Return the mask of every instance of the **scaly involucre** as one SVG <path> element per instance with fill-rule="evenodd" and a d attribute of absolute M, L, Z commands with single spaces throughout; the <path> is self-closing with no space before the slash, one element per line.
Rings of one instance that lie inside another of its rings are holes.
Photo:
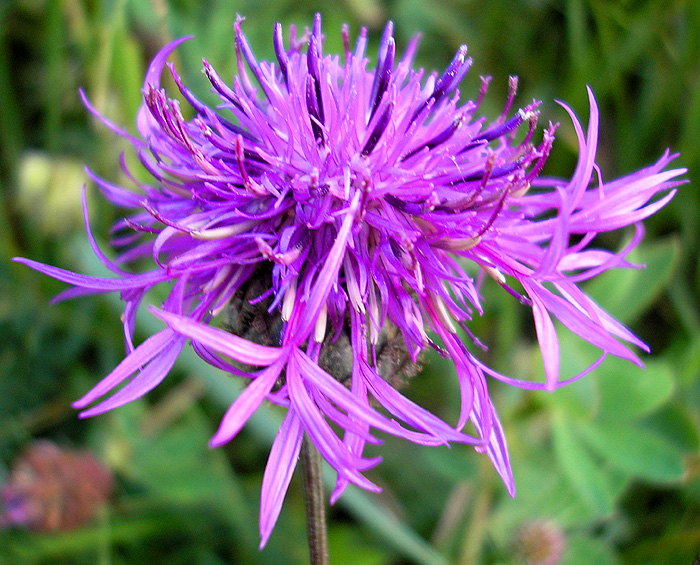
<path fill-rule="evenodd" d="M 403 57 L 397 60 L 391 22 L 384 29 L 375 70 L 368 70 L 366 29 L 362 29 L 353 51 L 343 28 L 344 55 L 323 55 L 320 15 L 311 29 L 285 47 L 280 24 L 273 31 L 277 63 L 258 62 L 241 30 L 241 18 L 234 24 L 238 75 L 228 87 L 205 60 L 204 71 L 221 102 L 216 111 L 199 101 L 182 83 L 172 64 L 167 64 L 180 93 L 197 115 L 189 122 L 159 84 L 168 56 L 184 39 L 173 42 L 158 53 L 147 71 L 136 139 L 103 118 L 108 127 L 129 139 L 154 182 L 131 192 L 91 175 L 106 197 L 117 206 L 136 210 L 115 226 L 118 259 L 110 262 L 87 231 L 94 251 L 116 278 L 88 277 L 20 258 L 25 264 L 74 286 L 58 298 L 118 290 L 126 304 L 123 320 L 128 354 L 117 368 L 75 404 L 83 417 L 97 415 L 143 396 L 165 378 L 187 340 L 205 362 L 251 381 L 226 413 L 211 443 L 215 447 L 231 440 L 265 399 L 288 409 L 273 445 L 263 481 L 260 520 L 261 546 L 265 544 L 276 521 L 306 433 L 339 477 L 330 501 L 336 501 L 349 482 L 372 491 L 380 490 L 362 474 L 380 461 L 363 457 L 365 442 L 378 443 L 374 429 L 426 445 L 468 443 L 487 453 L 511 494 L 515 492 L 504 434 L 488 394 L 485 374 L 520 387 L 551 390 L 582 375 L 560 381 L 558 341 L 553 318 L 603 352 L 595 367 L 608 353 L 639 363 L 635 355 L 622 341 L 647 349 L 632 333 L 605 313 L 579 289 L 578 283 L 612 268 L 632 266 L 624 258 L 643 236 L 640 221 L 666 205 L 682 169 L 664 170 L 673 157 L 666 152 L 656 164 L 618 180 L 603 183 L 595 163 L 599 115 L 592 93 L 587 133 L 567 106 L 578 139 L 580 158 L 570 182 L 538 178 L 554 141 L 554 124 L 536 136 L 538 101 L 511 112 L 517 84 L 513 78 L 504 114 L 490 125 L 476 115 L 489 80 L 485 79 L 477 100 L 460 104 L 457 87 L 471 64 L 462 45 L 444 73 L 425 76 L 411 67 L 418 38 L 410 42 Z M 512 379 L 490 370 L 463 344 L 461 334 L 480 346 L 468 327 L 473 315 L 483 313 L 477 286 L 485 274 L 532 311 L 547 378 L 543 384 Z M 453 427 L 400 394 L 377 370 L 377 344 L 387 323 L 400 329 L 408 354 L 414 361 L 427 346 L 453 361 L 461 392 L 461 415 Z M 263 273 L 261 299 L 271 299 L 270 316 L 283 320 L 279 341 L 273 346 L 257 344 L 212 325 L 237 292 Z M 173 282 L 172 290 L 160 308 L 149 308 L 167 327 L 135 347 L 132 339 L 136 312 L 149 288 Z M 353 346 L 351 378 L 343 383 L 319 365 L 320 352 L 343 333 Z M 593 246 L 596 234 L 635 224 L 633 240 L 617 254 Z M 121 267 L 150 256 L 154 270 L 134 275 Z M 476 435 L 461 431 L 470 420 Z M 109 398 L 87 407 L 115 389 Z"/>

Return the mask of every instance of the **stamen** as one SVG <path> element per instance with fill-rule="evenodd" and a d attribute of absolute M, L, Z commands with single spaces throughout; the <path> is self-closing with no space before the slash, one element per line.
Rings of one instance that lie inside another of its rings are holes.
<path fill-rule="evenodd" d="M 235 141 L 235 150 L 237 162 L 239 169 L 239 171 L 244 181 L 244 185 L 250 192 L 256 196 L 264 196 L 268 195 L 268 191 L 261 185 L 249 176 L 245 164 L 245 152 L 243 143 L 243 139 L 241 135 L 237 135 Z"/>
<path fill-rule="evenodd" d="M 531 120 L 530 119 L 537 114 L 532 110 L 532 106 L 525 109 L 519 109 L 515 115 L 503 124 L 492 127 L 475 137 L 470 145 L 480 141 L 491 141 L 515 130 L 525 121 Z"/>
<path fill-rule="evenodd" d="M 408 202 L 400 199 L 392 194 L 385 194 L 384 200 L 394 207 L 401 211 L 411 215 L 420 215 L 424 214 L 429 210 L 425 202 Z"/>
<path fill-rule="evenodd" d="M 314 17 L 314 21 L 312 31 L 313 36 L 315 37 L 318 44 L 319 55 L 323 54 L 322 53 L 321 45 L 322 41 L 321 15 L 318 11 L 317 12 Z"/>
<path fill-rule="evenodd" d="M 317 112 L 317 118 L 322 125 L 325 124 L 325 118 L 321 88 L 321 59 L 320 30 L 317 36 L 316 32 L 310 36 L 307 54 L 307 66 L 309 74 L 313 79 L 313 84 L 315 92 L 315 97 Z M 317 13 L 319 23 L 321 18 Z M 313 28 L 316 29 L 316 20 Z"/>
<path fill-rule="evenodd" d="M 550 123 L 550 125 L 548 129 L 544 131 L 543 141 L 538 149 L 538 160 L 528 173 L 525 180 L 528 181 L 534 180 L 541 171 L 550 153 L 554 140 L 554 133 L 558 125 Z"/>
<path fill-rule="evenodd" d="M 326 330 L 327 324 L 327 304 L 324 304 L 322 307 L 316 320 L 314 331 L 314 340 L 318 343 L 322 343 L 325 337 Z"/>
<path fill-rule="evenodd" d="M 224 239 L 247 231 L 257 224 L 255 222 L 250 220 L 227 226 L 202 230 L 194 230 L 190 232 L 190 235 L 196 239 L 207 240 Z"/>
<path fill-rule="evenodd" d="M 295 302 L 298 281 L 298 277 L 294 277 L 288 285 L 284 296 L 281 314 L 281 318 L 284 322 L 288 322 L 291 316 Z"/>
<path fill-rule="evenodd" d="M 315 79 L 310 75 L 306 75 L 306 99 L 307 109 L 309 113 L 310 121 L 314 136 L 318 144 L 324 144 L 324 135 L 321 125 L 323 122 L 321 119 L 319 106 L 316 96 Z"/>
<path fill-rule="evenodd" d="M 465 251 L 471 249 L 476 246 L 481 242 L 481 236 L 475 236 L 477 237 L 457 238 L 446 238 L 440 239 L 432 243 L 433 246 L 450 251 Z"/>
<path fill-rule="evenodd" d="M 367 43 L 367 27 L 362 27 L 355 46 L 354 58 L 361 60 L 364 56 L 365 50 Z"/>
<path fill-rule="evenodd" d="M 243 55 L 257 81 L 261 86 L 269 101 L 270 97 L 267 88 L 266 82 L 263 78 L 261 72 L 260 67 L 244 34 L 242 33 L 240 23 L 244 20 L 239 18 L 234 25 L 235 32 L 236 49 L 237 53 L 242 52 Z"/>
<path fill-rule="evenodd" d="M 436 82 L 434 91 L 432 97 L 437 102 L 447 93 L 451 91 L 462 79 L 471 65 L 471 59 L 466 57 L 467 51 L 467 45 L 462 45 L 458 50 L 450 64 L 441 76 Z"/>
<path fill-rule="evenodd" d="M 430 101 L 438 102 L 446 93 L 451 91 L 462 79 L 471 65 L 471 58 L 466 58 L 467 49 L 467 45 L 462 45 L 457 52 L 450 64 L 441 76 L 437 80 L 433 92 L 430 96 L 414 113 L 411 120 L 412 123 Z"/>
<path fill-rule="evenodd" d="M 214 115 L 210 108 L 208 107 L 195 97 L 189 89 L 185 87 L 172 62 L 168 62 L 167 66 L 176 85 L 184 98 L 198 113 L 205 115 L 209 118 Z M 229 130 L 253 138 L 250 134 L 235 124 L 227 120 L 221 116 L 216 115 L 215 120 Z"/>
<path fill-rule="evenodd" d="M 393 21 L 388 21 L 384 31 L 380 44 L 377 62 L 370 97 L 370 113 L 368 123 L 376 111 L 383 92 L 387 87 L 393 66 L 395 51 L 395 43 L 393 37 Z"/>
<path fill-rule="evenodd" d="M 238 16 L 234 25 L 235 37 L 235 49 L 238 74 L 242 83 L 243 88 L 248 96 L 251 96 L 254 90 L 247 73 L 245 66 L 243 62 L 244 56 L 242 52 L 243 49 L 241 40 L 242 34 L 240 23 L 244 19 Z"/>
<path fill-rule="evenodd" d="M 508 97 L 503 112 L 502 112 L 500 120 L 505 120 L 507 115 L 511 108 L 517 93 L 518 81 L 518 76 L 509 76 L 508 83 Z"/>
<path fill-rule="evenodd" d="M 341 32 L 344 49 L 344 53 L 347 64 L 350 59 L 349 33 L 349 27 L 345 22 L 342 26 Z"/>
<path fill-rule="evenodd" d="M 500 285 L 505 285 L 506 279 L 504 275 L 495 267 L 487 265 L 481 265 L 482 270 L 490 276 Z"/>
<path fill-rule="evenodd" d="M 474 111 L 480 106 L 488 90 L 489 84 L 493 77 L 490 76 L 481 76 L 481 85 L 479 93 L 477 98 L 475 102 Z"/>
<path fill-rule="evenodd" d="M 436 317 L 441 324 L 443 328 L 453 334 L 457 334 L 457 330 L 454 324 L 452 316 L 449 312 L 441 297 L 433 292 L 429 292 L 429 299 L 433 307 Z"/>
<path fill-rule="evenodd" d="M 281 23 L 275 23 L 274 30 L 273 41 L 275 53 L 278 61 L 281 73 L 285 83 L 288 88 L 288 56 L 284 47 L 282 29 Z"/>
<path fill-rule="evenodd" d="M 375 126 L 367 142 L 360 153 L 366 157 L 372 152 L 385 130 L 390 120 L 394 107 L 394 102 L 392 101 L 387 106 L 384 112 L 377 121 Z"/>
<path fill-rule="evenodd" d="M 535 132 L 538 121 L 538 113 L 533 112 L 528 121 L 528 131 L 525 137 L 519 145 L 518 149 L 522 150 L 526 150 L 529 146 L 531 140 Z"/>
<path fill-rule="evenodd" d="M 478 172 L 450 181 L 448 185 L 453 186 L 459 184 L 481 180 L 486 176 L 489 178 L 498 178 L 509 174 L 521 168 L 524 161 L 522 157 L 512 162 L 502 165 L 498 167 L 494 167 L 489 171 L 488 166 L 484 172 Z"/>
<path fill-rule="evenodd" d="M 376 94 L 374 94 L 368 122 L 371 120 L 379 106 L 383 95 L 387 89 L 391 79 L 394 64 L 395 52 L 395 42 L 393 38 L 390 38 L 383 67 L 375 72 L 375 78 L 378 78 Z"/>
<path fill-rule="evenodd" d="M 247 115 L 236 94 L 228 85 L 226 85 L 206 59 L 202 59 L 204 73 L 209 81 L 220 96 L 233 104 L 239 111 L 245 115 Z"/>
<path fill-rule="evenodd" d="M 426 147 L 431 150 L 437 146 L 449 140 L 454 134 L 463 124 L 466 120 L 466 116 L 464 112 L 461 115 L 454 119 L 450 126 L 445 129 L 429 141 L 408 153 L 401 158 L 403 162 Z"/>

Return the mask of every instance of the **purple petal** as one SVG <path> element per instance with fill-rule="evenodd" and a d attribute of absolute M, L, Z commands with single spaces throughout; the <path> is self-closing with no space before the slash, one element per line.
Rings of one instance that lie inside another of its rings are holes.
<path fill-rule="evenodd" d="M 148 287 L 163 281 L 168 280 L 169 276 L 161 270 L 153 271 L 139 275 L 130 275 L 124 278 L 106 278 L 82 275 L 24 258 L 16 257 L 12 259 L 51 277 L 73 285 L 97 292 L 118 291 Z"/>
<path fill-rule="evenodd" d="M 491 414 L 489 419 L 492 423 L 491 432 L 488 438 L 487 447 L 487 452 L 494 466 L 501 477 L 511 497 L 515 497 L 515 485 L 510 464 L 505 436 L 501 424 L 493 406 L 489 400 L 488 409 Z M 482 421 L 482 410 L 478 405 L 475 409 L 475 416 L 472 420 L 478 432 L 482 433 L 481 419 Z"/>
<path fill-rule="evenodd" d="M 290 398 L 307 434 L 326 461 L 339 473 L 358 486 L 367 490 L 378 491 L 378 487 L 361 475 L 359 471 L 365 470 L 377 464 L 379 459 L 369 460 L 360 460 L 348 451 L 347 447 L 341 443 L 333 430 L 325 421 L 306 391 L 297 362 L 297 357 L 292 355 L 287 366 L 287 383 L 290 393 Z"/>
<path fill-rule="evenodd" d="M 245 424 L 253 413 L 257 410 L 278 379 L 284 364 L 284 359 L 279 359 L 264 370 L 250 383 L 236 400 L 229 408 L 225 414 L 216 433 L 210 440 L 210 447 L 216 447 L 228 442 L 236 435 Z"/>
<path fill-rule="evenodd" d="M 106 377 L 101 381 L 87 394 L 80 399 L 72 403 L 73 408 L 83 408 L 112 389 L 158 355 L 166 348 L 177 342 L 177 335 L 171 330 L 166 328 L 150 337 L 140 345 L 129 355 Z"/>
<path fill-rule="evenodd" d="M 276 523 L 297 462 L 301 447 L 303 436 L 303 429 L 300 421 L 293 408 L 290 408 L 276 436 L 271 449 L 262 482 L 260 516 L 260 532 L 261 536 L 260 549 L 264 548 Z"/>
<path fill-rule="evenodd" d="M 180 38 L 169 43 L 158 52 L 150 64 L 145 76 L 144 85 L 144 91 L 149 87 L 156 89 L 160 88 L 160 78 L 168 57 L 178 46 L 193 37 L 189 36 Z M 150 133 L 152 129 L 157 129 L 158 126 L 145 103 L 138 112 L 137 123 L 138 130 L 144 139 L 148 139 Z"/>
<path fill-rule="evenodd" d="M 282 349 L 260 345 L 223 330 L 211 327 L 184 316 L 150 307 L 149 309 L 152 314 L 162 320 L 173 330 L 218 352 L 233 358 L 240 363 L 257 366 L 267 366 L 279 360 L 283 353 Z"/>
<path fill-rule="evenodd" d="M 315 324 L 321 309 L 325 303 L 332 285 L 337 283 L 338 272 L 342 263 L 360 199 L 361 193 L 357 191 L 345 215 L 333 245 L 318 276 L 310 296 L 300 320 L 300 325 L 289 331 L 287 335 L 294 334 L 296 344 L 304 341 Z"/>
<path fill-rule="evenodd" d="M 175 338 L 170 346 L 151 360 L 146 367 L 125 386 L 108 399 L 93 407 L 80 413 L 81 419 L 104 413 L 141 397 L 161 383 L 174 364 L 186 341 L 184 338 Z"/>
<path fill-rule="evenodd" d="M 559 376 L 559 369 L 560 357 L 559 342 L 554 325 L 546 309 L 542 303 L 538 298 L 533 296 L 532 301 L 533 314 L 538 340 L 542 354 L 543 359 L 546 382 L 548 390 L 554 390 Z"/>

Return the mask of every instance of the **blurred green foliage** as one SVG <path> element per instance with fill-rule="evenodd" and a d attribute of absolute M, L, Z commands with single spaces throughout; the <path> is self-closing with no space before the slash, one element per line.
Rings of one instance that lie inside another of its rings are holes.
<path fill-rule="evenodd" d="M 499 114 L 510 75 L 520 75 L 520 102 L 543 99 L 542 118 L 563 122 L 547 172 L 565 175 L 575 162 L 573 129 L 555 99 L 565 100 L 586 120 L 586 84 L 592 85 L 601 109 L 601 138 L 598 161 L 607 179 L 652 163 L 668 146 L 682 154 L 678 161 L 691 172 L 673 202 L 647 223 L 647 238 L 634 255 L 648 270 L 610 272 L 586 287 L 590 294 L 652 346 L 645 371 L 611 358 L 587 378 L 551 394 L 526 392 L 493 383 L 492 391 L 509 440 L 518 495 L 510 500 L 485 457 L 465 447 L 423 448 L 389 438 L 376 452 L 385 459 L 369 476 L 385 489 L 377 496 L 351 489 L 330 512 L 330 546 L 333 563 L 527 563 L 517 539 L 522 529 L 546 519 L 564 538 L 566 564 L 690 564 L 700 549 L 700 308 L 698 246 L 700 226 L 700 4 L 695 0 L 491 0 L 343 0 L 339 2 L 272 0 L 8 0 L 0 4 L 0 419 L 0 481 L 14 459 L 34 438 L 49 438 L 62 445 L 92 449 L 115 472 L 119 485 L 111 504 L 93 525 L 71 532 L 44 534 L 10 529 L 0 532 L 0 563 L 304 563 L 307 559 L 300 486 L 294 482 L 268 548 L 258 553 L 257 514 L 262 470 L 281 414 L 265 407 L 230 445 L 213 451 L 205 447 L 222 413 L 242 387 L 186 354 L 165 383 L 142 400 L 90 421 L 79 421 L 69 404 L 117 364 L 123 353 L 118 297 L 92 297 L 48 307 L 49 298 L 63 286 L 8 260 L 14 254 L 98 275 L 101 270 L 85 242 L 79 198 L 84 163 L 113 182 L 123 181 L 117 155 L 128 147 L 93 119 L 81 104 L 77 88 L 84 88 L 94 106 L 116 123 L 133 130 L 144 70 L 157 49 L 173 37 L 193 35 L 173 56 L 185 81 L 206 97 L 199 59 L 206 57 L 225 78 L 234 74 L 232 24 L 238 12 L 247 17 L 245 32 L 260 59 L 272 57 L 272 23 L 309 25 L 315 11 L 322 11 L 328 52 L 341 49 L 340 25 L 347 21 L 353 34 L 367 24 L 374 52 L 386 18 L 394 20 L 399 48 L 418 30 L 423 34 L 417 65 L 442 69 L 460 44 L 467 42 L 475 65 L 462 86 L 467 98 L 475 95 L 481 73 L 495 76 L 484 109 L 489 118 Z M 488 362 L 501 371 L 528 378 L 543 378 L 527 312 L 505 294 L 486 285 L 487 314 L 475 324 L 474 332 L 490 345 Z M 425 372 L 411 384 L 410 395 L 448 419 L 457 412 L 454 378 L 448 364 L 431 358 Z M 586 346 L 564 334 L 563 368 L 572 373 L 596 357 Z M 103 241 L 116 214 L 88 189 L 94 231 Z M 142 337 L 158 324 L 146 315 L 138 321 Z"/>

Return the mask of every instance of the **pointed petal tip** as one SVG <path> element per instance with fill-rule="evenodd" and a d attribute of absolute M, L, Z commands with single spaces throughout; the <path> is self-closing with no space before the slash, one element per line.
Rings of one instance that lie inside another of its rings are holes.
<path fill-rule="evenodd" d="M 271 534 L 271 530 L 263 532 L 261 528 L 261 540 L 259 546 L 259 550 L 261 551 L 265 548 L 267 541 L 268 541 Z"/>
<path fill-rule="evenodd" d="M 77 409 L 82 409 L 89 405 L 91 403 L 86 401 L 82 398 L 71 403 L 70 406 L 74 409 L 79 410 Z"/>
<path fill-rule="evenodd" d="M 586 85 L 587 92 L 589 97 L 589 100 L 591 100 L 594 102 L 595 102 L 595 98 L 591 87 L 589 86 L 591 85 Z"/>
<path fill-rule="evenodd" d="M 225 435 L 218 432 L 208 441 L 208 448 L 213 449 L 218 448 L 226 444 L 231 439 Z"/>
<path fill-rule="evenodd" d="M 173 41 L 164 46 L 156 55 L 151 62 L 146 73 L 144 80 L 144 88 L 150 85 L 157 89 L 160 87 L 160 76 L 167 59 L 174 50 L 180 45 L 186 41 L 193 38 L 193 36 L 184 36 Z"/>
<path fill-rule="evenodd" d="M 342 495 L 345 491 L 349 483 L 346 479 L 339 479 L 338 483 L 337 483 L 335 488 L 331 494 L 329 501 L 329 505 L 333 506 Z"/>

